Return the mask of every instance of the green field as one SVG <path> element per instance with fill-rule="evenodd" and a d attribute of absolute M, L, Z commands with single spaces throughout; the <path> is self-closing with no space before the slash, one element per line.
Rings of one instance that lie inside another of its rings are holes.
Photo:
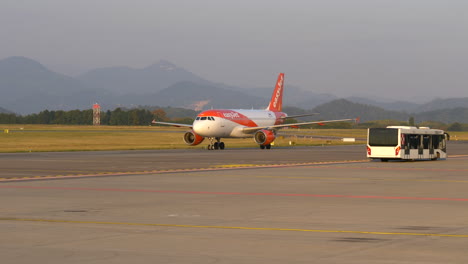
<path fill-rule="evenodd" d="M 106 150 L 130 150 L 161 149 L 194 148 L 205 148 L 209 143 L 208 139 L 198 146 L 188 146 L 183 142 L 182 137 L 187 128 L 136 126 L 69 126 L 47 125 L 0 125 L 0 152 L 33 152 L 56 151 L 83 151 Z M 362 140 L 355 143 L 342 143 L 340 138 L 346 137 L 359 138 L 366 138 L 366 129 L 284 129 L 274 142 L 275 146 L 302 145 L 325 145 L 348 144 L 364 144 Z M 252 137 L 245 139 L 223 139 L 228 148 L 257 147 Z M 468 140 L 468 132 L 451 132 L 452 139 Z M 316 139 L 304 138 L 300 136 L 322 136 L 339 137 L 335 139 Z M 10 133 L 4 133 L 7 128 Z"/>

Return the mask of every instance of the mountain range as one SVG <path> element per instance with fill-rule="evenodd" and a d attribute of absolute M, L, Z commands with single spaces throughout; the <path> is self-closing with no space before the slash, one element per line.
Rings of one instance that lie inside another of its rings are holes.
<path fill-rule="evenodd" d="M 12 112 L 8 110 L 1 107 L 0 108 L 0 113 L 3 113 L 8 114 L 12 113 Z"/>
<path fill-rule="evenodd" d="M 37 112 L 46 109 L 71 109 L 89 106 L 91 102 L 104 98 L 106 92 L 102 90 L 97 90 L 87 87 L 78 80 L 49 70 L 38 62 L 22 57 L 11 57 L 6 59 L 0 60 L 0 106 L 14 112 L 23 114 Z"/>
<path fill-rule="evenodd" d="M 182 81 L 210 85 L 211 83 L 167 61 L 162 60 L 157 63 L 141 69 L 136 69 L 128 67 L 112 67 L 96 69 L 92 70 L 76 77 L 80 81 L 86 86 L 95 89 L 102 89 L 113 92 L 120 95 L 130 94 L 146 94 L 160 91 L 172 85 Z"/>
<path fill-rule="evenodd" d="M 45 109 L 56 110 L 88 109 L 98 101 L 104 109 L 112 109 L 116 107 L 135 107 L 143 105 L 180 107 L 198 110 L 210 108 L 264 108 L 268 104 L 273 87 L 261 88 L 238 87 L 209 81 L 171 63 L 163 60 L 144 68 L 114 67 L 95 69 L 75 77 L 68 76 L 54 72 L 38 62 L 24 57 L 11 57 L 0 60 L 0 112 L 15 112 L 21 114 L 36 113 Z M 331 94 L 317 93 L 289 85 L 285 83 L 284 105 L 324 113 L 319 117 L 342 118 L 349 116 L 361 116 L 364 120 L 383 119 L 407 120 L 408 116 L 417 116 L 423 118 L 434 118 L 434 121 L 454 120 L 458 122 L 468 122 L 468 118 L 464 109 L 468 109 L 468 98 L 457 98 L 437 99 L 422 105 L 402 100 L 393 102 L 366 98 L 352 97 L 343 99 Z"/>

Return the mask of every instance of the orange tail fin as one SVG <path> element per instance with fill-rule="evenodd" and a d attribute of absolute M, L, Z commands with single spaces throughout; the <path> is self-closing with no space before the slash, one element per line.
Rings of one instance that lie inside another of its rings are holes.
<path fill-rule="evenodd" d="M 280 112 L 282 109 L 283 88 L 284 80 L 284 73 L 280 73 L 278 77 L 278 79 L 269 104 L 267 108 L 267 110 L 273 111 L 276 112 Z"/>

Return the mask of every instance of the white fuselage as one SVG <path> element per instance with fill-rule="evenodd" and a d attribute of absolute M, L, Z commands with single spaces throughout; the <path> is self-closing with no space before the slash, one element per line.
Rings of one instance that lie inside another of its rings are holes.
<path fill-rule="evenodd" d="M 278 123 L 277 112 L 262 110 L 239 110 L 221 109 L 219 110 L 208 110 L 199 114 L 193 124 L 193 131 L 197 134 L 204 137 L 235 138 L 241 138 L 252 137 L 252 133 L 247 133 L 243 132 L 243 128 L 248 127 L 267 126 L 271 126 Z"/>

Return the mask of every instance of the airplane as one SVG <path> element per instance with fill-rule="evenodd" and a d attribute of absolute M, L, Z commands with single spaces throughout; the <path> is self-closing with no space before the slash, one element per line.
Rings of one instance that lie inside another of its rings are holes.
<path fill-rule="evenodd" d="M 210 141 L 208 150 L 220 150 L 225 149 L 225 144 L 220 140 L 223 138 L 244 138 L 253 137 L 255 142 L 259 145 L 261 149 L 271 149 L 271 143 L 275 140 L 278 129 L 286 127 L 295 127 L 303 125 L 316 124 L 322 125 L 325 123 L 351 121 L 357 121 L 357 119 L 349 119 L 317 121 L 283 124 L 287 118 L 293 118 L 314 115 L 317 113 L 289 116 L 282 111 L 283 86 L 284 82 L 284 73 L 280 73 L 277 80 L 275 88 L 268 106 L 265 110 L 229 109 L 217 109 L 205 110 L 198 114 L 192 125 L 186 124 L 163 122 L 153 120 L 151 124 L 158 124 L 190 128 L 191 130 L 185 133 L 183 137 L 185 143 L 191 146 L 200 145 L 207 137 Z"/>

